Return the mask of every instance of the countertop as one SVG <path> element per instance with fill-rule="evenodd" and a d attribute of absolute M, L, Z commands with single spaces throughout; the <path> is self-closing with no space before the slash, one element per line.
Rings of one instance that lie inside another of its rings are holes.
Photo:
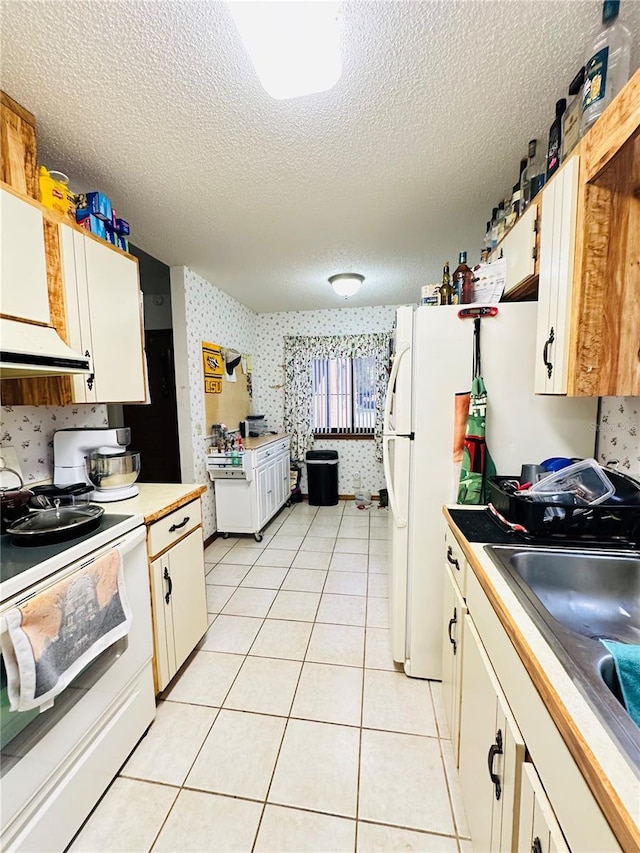
<path fill-rule="evenodd" d="M 255 450 L 268 444 L 274 442 L 289 438 L 289 434 L 283 433 L 278 433 L 276 434 L 270 434 L 257 437 L 248 437 L 243 440 L 243 444 L 246 450 Z M 215 448 L 211 451 L 215 453 Z"/>
<path fill-rule="evenodd" d="M 198 498 L 207 490 L 207 486 L 199 484 L 187 484 L 137 483 L 139 494 L 135 497 L 122 501 L 106 502 L 101 504 L 107 513 L 130 514 L 142 514 L 146 525 L 158 520 L 167 515 L 174 510 Z"/>
<path fill-rule="evenodd" d="M 507 582 L 484 550 L 484 543 L 469 542 L 456 526 L 445 506 L 444 514 L 473 571 L 490 601 L 538 691 L 548 697 L 547 708 L 585 778 L 586 782 L 619 839 L 623 849 L 629 849 L 628 840 L 633 839 L 640 844 L 640 788 L 638 777 L 570 677 L 543 635 L 538 629 Z M 619 837 L 620 829 L 627 840 L 626 846 Z"/>

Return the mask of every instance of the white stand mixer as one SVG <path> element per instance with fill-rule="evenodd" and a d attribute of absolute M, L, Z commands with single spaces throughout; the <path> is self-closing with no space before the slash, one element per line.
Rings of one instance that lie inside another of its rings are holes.
<path fill-rule="evenodd" d="M 83 428 L 59 430 L 54 433 L 53 445 L 54 453 L 54 484 L 60 486 L 83 482 L 95 487 L 89 499 L 97 502 L 107 502 L 123 500 L 136 496 L 140 490 L 135 484 L 140 468 L 140 454 L 126 450 L 131 440 L 130 428 L 105 428 Z"/>

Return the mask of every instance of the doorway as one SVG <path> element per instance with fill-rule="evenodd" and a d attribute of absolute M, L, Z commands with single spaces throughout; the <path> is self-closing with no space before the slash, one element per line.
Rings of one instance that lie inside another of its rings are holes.
<path fill-rule="evenodd" d="M 131 428 L 131 448 L 140 452 L 141 463 L 140 482 L 155 483 L 180 483 L 181 479 L 177 410 L 169 267 L 136 247 L 130 245 L 130 252 L 139 259 L 140 284 L 144 300 L 145 345 L 147 357 L 150 405 L 122 405 L 121 410 L 121 425 Z"/>
<path fill-rule="evenodd" d="M 123 424 L 131 429 L 131 446 L 141 452 L 140 482 L 154 482 L 179 483 L 181 479 L 179 452 L 173 340 L 172 329 L 145 330 L 145 342 L 151 403 L 147 405 L 123 405 Z"/>

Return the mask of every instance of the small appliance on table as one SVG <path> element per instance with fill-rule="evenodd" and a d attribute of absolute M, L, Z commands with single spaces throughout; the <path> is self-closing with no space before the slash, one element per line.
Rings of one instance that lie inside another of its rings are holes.
<path fill-rule="evenodd" d="M 126 450 L 131 440 L 130 428 L 59 429 L 54 435 L 54 485 L 61 486 L 82 482 L 95 486 L 89 500 L 100 502 L 107 502 L 123 500 L 136 496 L 139 490 L 135 483 L 140 471 L 140 453 Z"/>

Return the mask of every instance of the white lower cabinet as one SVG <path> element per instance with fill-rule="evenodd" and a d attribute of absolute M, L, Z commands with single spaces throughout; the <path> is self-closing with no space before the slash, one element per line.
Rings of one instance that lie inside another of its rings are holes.
<path fill-rule="evenodd" d="M 459 780 L 474 850 L 484 853 L 491 851 L 533 853 L 561 852 L 571 850 L 582 853 L 610 853 L 620 850 L 620 846 L 517 652 L 474 570 L 466 563 L 465 598 L 460 600 L 456 574 L 449 567 L 446 597 L 448 608 L 467 608 L 462 633 L 458 638 L 462 644 L 459 738 Z M 454 733 L 456 667 L 449 661 L 443 684 L 444 707 Z"/>
<path fill-rule="evenodd" d="M 462 668 L 464 633 L 464 622 L 467 611 L 466 605 L 459 587 L 449 569 L 445 569 L 444 594 L 443 627 L 444 632 L 442 642 L 443 653 L 442 668 L 442 697 L 456 765 L 458 764 L 459 748 L 460 712 L 462 681 Z"/>
<path fill-rule="evenodd" d="M 207 630 L 208 626 L 203 546 L 202 529 L 199 525 L 150 563 L 150 575 L 154 637 L 156 692 L 164 689 Z M 182 509 L 172 513 L 178 523 L 185 513 Z"/>
<path fill-rule="evenodd" d="M 245 478 L 220 479 L 215 476 L 216 472 L 209 469 L 215 484 L 216 518 L 218 530 L 223 534 L 237 533 L 254 534 L 258 542 L 262 539 L 262 530 L 273 516 L 290 498 L 289 471 L 290 467 L 289 446 L 289 437 L 277 439 L 258 448 L 244 451 L 243 468 L 245 472 Z"/>
<path fill-rule="evenodd" d="M 569 849 L 562 834 L 555 815 L 533 765 L 529 763 L 524 763 L 522 769 L 521 796 L 518 842 L 518 853 L 569 853 Z"/>
<path fill-rule="evenodd" d="M 520 798 L 521 770 L 525 754 L 525 744 L 472 621 L 468 614 L 465 618 L 465 639 L 463 652 L 462 693 L 460 728 L 459 773 L 464 802 L 474 848 L 479 851 L 511 851 L 517 849 L 518 813 Z"/>

